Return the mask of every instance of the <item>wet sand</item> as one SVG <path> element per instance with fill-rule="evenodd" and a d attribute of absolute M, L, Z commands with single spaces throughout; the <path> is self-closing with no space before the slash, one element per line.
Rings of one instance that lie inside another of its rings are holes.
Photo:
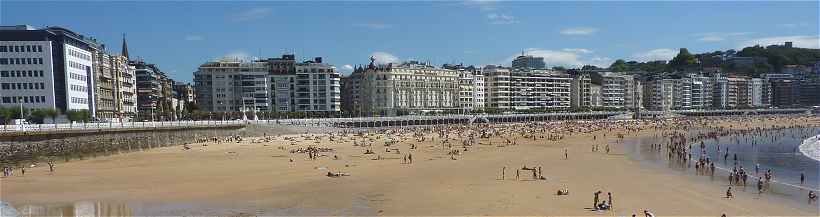
<path fill-rule="evenodd" d="M 646 167 L 624 155 L 625 151 L 615 145 L 610 153 L 590 151 L 591 144 L 606 144 L 601 137 L 606 133 L 608 144 L 615 144 L 615 133 L 623 130 L 603 131 L 592 133 L 574 133 L 559 141 L 516 139 L 517 145 L 501 146 L 503 138 L 484 139 L 452 160 L 436 135 L 428 134 L 425 143 L 411 139 L 394 145 L 402 154 L 385 153 L 384 138 L 375 139 L 371 148 L 376 154 L 364 155 L 364 147 L 354 147 L 352 141 L 330 142 L 326 136 L 319 140 L 306 140 L 299 136 L 295 146 L 281 136 L 270 142 L 253 143 L 249 137 L 240 143 L 191 144 L 192 150 L 183 150 L 181 146 L 165 147 L 146 151 L 57 164 L 55 173 L 50 175 L 45 164 L 29 169 L 24 177 L 15 176 L 0 179 L 0 199 L 18 208 L 30 204 L 54 204 L 81 201 L 100 201 L 111 203 L 200 204 L 186 209 L 199 209 L 203 207 L 223 207 L 192 214 L 206 215 L 271 214 L 307 215 L 606 215 L 628 216 L 648 209 L 657 215 L 721 216 L 758 215 L 817 216 L 820 212 L 805 203 L 789 203 L 738 191 L 733 199 L 724 199 L 725 187 L 684 178 L 679 174 L 658 168 Z M 602 200 L 606 200 L 606 192 L 613 192 L 614 211 L 592 211 L 593 191 L 603 190 Z M 306 155 L 287 151 L 309 145 L 331 148 L 336 152 L 323 152 L 326 156 L 311 161 Z M 761 127 L 777 123 L 794 124 L 792 120 L 755 122 L 739 121 L 722 123 L 728 127 Z M 531 171 L 522 171 L 520 180 L 515 180 L 515 169 L 523 167 L 542 167 L 546 180 L 532 180 Z M 332 178 L 325 175 L 328 171 L 347 173 L 351 176 Z M 412 153 L 414 163 L 404 164 L 402 159 L 405 153 Z M 147 210 L 146 214 L 181 215 L 178 213 Z M 568 188 L 571 195 L 557 197 L 556 190 Z M 636 136 L 650 136 L 660 133 L 655 130 L 645 130 Z M 501 180 L 501 168 L 507 166 L 505 179 Z M 418 150 L 409 150 L 409 143 L 417 144 Z M 453 147 L 462 147 L 459 141 L 452 141 Z M 564 159 L 564 148 L 569 151 L 569 159 Z M 274 210 L 302 210 L 278 213 Z M 816 118 L 805 124 L 818 124 Z"/>

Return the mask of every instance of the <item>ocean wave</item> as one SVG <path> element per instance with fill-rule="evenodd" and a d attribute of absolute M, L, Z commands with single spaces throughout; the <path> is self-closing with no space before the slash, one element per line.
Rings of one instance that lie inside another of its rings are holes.
<path fill-rule="evenodd" d="M 819 135 L 812 137 L 805 140 L 803 142 L 799 147 L 799 151 L 800 150 L 802 154 L 817 161 L 820 161 L 820 135 Z"/>

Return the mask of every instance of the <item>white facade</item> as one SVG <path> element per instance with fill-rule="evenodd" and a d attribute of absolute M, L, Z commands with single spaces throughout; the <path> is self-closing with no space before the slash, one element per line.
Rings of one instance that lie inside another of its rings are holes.
<path fill-rule="evenodd" d="M 422 64 L 414 61 L 396 66 L 389 65 L 375 66 L 371 58 L 371 63 L 368 67 L 353 72 L 352 78 L 356 79 L 359 83 L 356 95 L 351 97 L 357 100 L 352 103 L 361 103 L 359 110 L 352 112 L 365 115 L 390 115 L 404 113 L 435 111 L 456 110 L 460 108 L 459 99 L 459 73 L 455 70 L 436 68 L 426 64 Z"/>
<path fill-rule="evenodd" d="M 198 93 L 197 97 L 202 97 L 196 101 L 204 111 L 226 112 L 249 111 L 266 111 L 270 110 L 270 98 L 268 72 L 267 63 L 259 62 L 242 62 L 230 60 L 224 60 L 215 62 L 209 62 L 200 66 L 198 71 L 194 72 L 196 89 Z"/>
<path fill-rule="evenodd" d="M 91 72 L 92 62 L 92 56 L 91 52 L 73 46 L 69 44 L 64 44 L 64 54 L 66 88 L 67 108 L 70 110 L 88 110 L 92 115 L 96 113 L 93 106 L 94 92 L 93 76 Z"/>
<path fill-rule="evenodd" d="M 341 110 L 340 75 L 333 66 L 327 64 L 310 62 L 300 63 L 295 64 L 296 73 L 294 80 L 294 97 L 295 111 L 300 112 L 337 112 Z"/>
<path fill-rule="evenodd" d="M 572 99 L 571 93 L 573 78 L 565 73 L 547 70 L 511 70 L 508 68 L 493 66 L 489 66 L 482 69 L 487 83 L 486 91 L 488 98 L 487 103 L 489 108 L 521 110 L 532 109 L 561 109 L 570 108 Z M 586 90 L 586 99 L 588 104 L 589 86 L 588 77 L 584 79 Z"/>
<path fill-rule="evenodd" d="M 459 74 L 459 105 L 462 110 L 482 110 L 485 106 L 485 84 L 484 75 L 481 74 L 481 72 L 473 72 L 469 71 L 461 70 Z"/>
<path fill-rule="evenodd" d="M 763 92 L 764 84 L 763 79 L 759 78 L 751 78 L 749 84 L 749 98 L 750 106 L 753 107 L 761 107 L 765 106 L 764 101 L 764 90 Z"/>
<path fill-rule="evenodd" d="M 0 67 L 0 106 L 5 107 L 9 107 L 18 106 L 22 103 L 25 108 L 43 108 L 57 109 L 53 68 L 51 41 L 0 41 Z"/>

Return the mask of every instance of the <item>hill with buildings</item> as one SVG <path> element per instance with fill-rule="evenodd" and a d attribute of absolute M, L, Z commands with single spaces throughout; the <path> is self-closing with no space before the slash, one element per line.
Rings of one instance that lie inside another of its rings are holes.
<path fill-rule="evenodd" d="M 733 49 L 722 51 L 716 51 L 698 54 L 690 54 L 686 48 L 681 48 L 679 54 L 669 61 L 656 61 L 642 62 L 619 59 L 610 65 L 609 69 L 616 72 L 639 71 L 650 73 L 677 71 L 688 71 L 719 72 L 756 77 L 764 73 L 791 73 L 807 71 L 811 71 L 820 60 L 820 49 L 814 49 L 793 47 L 791 43 L 787 42 L 783 45 L 772 45 L 764 47 L 759 45 L 744 48 L 738 51 Z"/>

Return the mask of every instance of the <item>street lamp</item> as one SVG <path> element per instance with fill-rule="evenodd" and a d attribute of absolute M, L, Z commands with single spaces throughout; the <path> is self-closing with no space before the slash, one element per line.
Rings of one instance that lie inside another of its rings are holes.
<path fill-rule="evenodd" d="M 23 96 L 18 96 L 18 101 L 20 104 L 20 119 L 24 119 L 23 104 Z"/>

